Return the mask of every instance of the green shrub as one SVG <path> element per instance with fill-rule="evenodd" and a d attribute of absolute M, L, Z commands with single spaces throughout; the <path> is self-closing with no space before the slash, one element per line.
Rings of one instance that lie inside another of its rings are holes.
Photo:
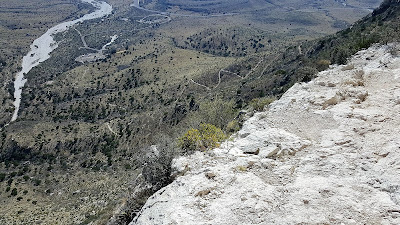
<path fill-rule="evenodd" d="M 183 136 L 179 138 L 178 143 L 179 147 L 183 149 L 184 150 L 193 150 L 197 149 L 197 145 L 198 147 L 201 143 L 201 135 L 198 129 L 193 129 L 188 130 Z"/>
<path fill-rule="evenodd" d="M 232 120 L 232 121 L 228 123 L 226 128 L 227 132 L 234 133 L 240 130 L 240 125 L 238 121 L 236 120 Z"/>
<path fill-rule="evenodd" d="M 205 150 L 212 149 L 220 146 L 219 142 L 223 141 L 226 137 L 222 130 L 211 124 L 200 124 L 200 129 L 191 129 L 186 132 L 183 136 L 179 138 L 178 143 L 179 147 L 186 151 Z"/>
<path fill-rule="evenodd" d="M 13 181 L 12 177 L 11 179 L 10 177 L 8 181 L 7 180 L 7 185 L 10 186 L 11 186 L 11 185 Z"/>
<path fill-rule="evenodd" d="M 0 173 L 0 182 L 3 182 L 5 180 L 6 176 L 6 174 L 2 173 Z"/>
<path fill-rule="evenodd" d="M 266 97 L 262 98 L 256 98 L 251 100 L 250 103 L 249 103 L 253 110 L 258 111 L 263 111 L 265 106 L 269 105 L 271 103 L 275 100 L 274 98 Z"/>
<path fill-rule="evenodd" d="M 32 181 L 34 185 L 35 186 L 39 186 L 41 184 L 41 180 L 37 179 L 33 179 Z"/>
<path fill-rule="evenodd" d="M 126 170 L 130 170 L 132 168 L 130 164 L 124 164 L 124 167 Z"/>
<path fill-rule="evenodd" d="M 299 77 L 299 81 L 304 82 L 308 82 L 315 78 L 318 71 L 317 69 L 309 66 L 303 66 L 305 67 L 298 68 L 296 72 L 298 77 Z"/>
<path fill-rule="evenodd" d="M 212 124 L 222 129 L 225 129 L 228 122 L 232 120 L 236 117 L 237 113 L 237 109 L 235 107 L 235 102 L 232 100 L 225 100 L 217 97 L 213 100 L 208 100 L 200 101 L 199 105 L 199 109 L 191 114 L 187 119 L 189 127 L 196 127 L 200 125 L 200 123 L 205 123 Z"/>
<path fill-rule="evenodd" d="M 27 181 L 31 178 L 29 176 L 25 175 L 24 174 L 23 178 L 26 182 Z"/>
<path fill-rule="evenodd" d="M 12 197 L 13 196 L 16 196 L 18 193 L 16 188 L 13 188 L 11 192 Z"/>
<path fill-rule="evenodd" d="M 330 64 L 331 64 L 331 61 L 323 59 L 320 60 L 316 62 L 316 67 L 318 71 L 322 71 L 328 69 Z"/>

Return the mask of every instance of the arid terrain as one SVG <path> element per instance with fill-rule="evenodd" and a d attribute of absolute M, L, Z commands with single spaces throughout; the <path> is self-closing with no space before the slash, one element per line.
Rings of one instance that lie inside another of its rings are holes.
<path fill-rule="evenodd" d="M 359 224 L 396 224 L 400 223 L 399 162 L 400 141 L 397 137 L 399 131 L 400 121 L 397 115 L 400 108 L 400 47 L 398 43 L 381 46 L 377 45 L 357 53 L 347 65 L 333 66 L 327 70 L 319 73 L 312 82 L 295 84 L 278 100 L 270 104 L 265 111 L 256 114 L 247 120 L 241 130 L 218 148 L 205 152 L 197 152 L 191 156 L 177 158 L 173 163 L 174 174 L 180 174 L 174 182 L 153 195 L 130 225 L 173 224 L 195 225 L 200 224 Z"/>
<path fill-rule="evenodd" d="M 13 78 L 20 69 L 22 57 L 27 54 L 33 41 L 54 25 L 79 18 L 97 9 L 93 5 L 76 0 L 60 0 L 56 1 L 36 0 L 28 2 L 0 0 L 0 45 L 7 46 L 0 49 L 1 94 L 0 177 L 0 200 L 3 206 L 0 210 L 0 222 L 13 224 L 40 222 L 44 224 L 101 224 L 107 221 L 118 207 L 128 202 L 133 180 L 149 165 L 147 154 L 151 145 L 157 145 L 170 155 L 156 159 L 162 166 L 169 165 L 171 157 L 183 153 L 176 145 L 176 139 L 189 129 L 198 127 L 200 123 L 209 123 L 221 128 L 228 136 L 242 125 L 240 116 L 244 110 L 251 111 L 264 101 L 278 98 L 297 81 L 308 81 L 319 71 L 335 63 L 343 63 L 349 55 L 375 42 L 397 39 L 395 13 L 371 17 L 372 10 L 378 7 L 381 1 L 285 1 L 239 0 L 189 1 L 147 0 L 138 2 L 129 0 L 106 0 L 113 9 L 112 13 L 103 17 L 77 23 L 69 29 L 54 36 L 58 46 L 51 52 L 50 57 L 24 75 L 27 81 L 22 89 L 22 98 L 17 120 L 10 123 L 13 112 Z M 150 180 L 161 187 L 170 180 L 159 182 L 157 176 L 150 176 Z M 119 215 L 128 221 L 132 215 Z M 347 28 L 363 17 L 352 29 Z"/>

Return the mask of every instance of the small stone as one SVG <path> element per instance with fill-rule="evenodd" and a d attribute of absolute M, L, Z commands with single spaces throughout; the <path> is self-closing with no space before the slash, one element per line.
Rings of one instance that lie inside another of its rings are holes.
<path fill-rule="evenodd" d="M 251 154 L 258 155 L 260 153 L 260 149 L 258 148 L 254 151 L 247 151 L 243 153 L 246 154 Z"/>
<path fill-rule="evenodd" d="M 209 179 L 214 179 L 216 176 L 216 174 L 209 172 L 204 175 Z"/>
<path fill-rule="evenodd" d="M 206 190 L 200 191 L 194 196 L 197 197 L 203 197 L 207 195 L 212 191 L 208 189 Z"/>
<path fill-rule="evenodd" d="M 248 168 L 252 168 L 256 163 L 257 162 L 251 161 L 249 162 L 248 163 Z"/>
<path fill-rule="evenodd" d="M 240 135 L 240 138 L 245 138 L 251 134 L 249 133 L 244 133 Z"/>

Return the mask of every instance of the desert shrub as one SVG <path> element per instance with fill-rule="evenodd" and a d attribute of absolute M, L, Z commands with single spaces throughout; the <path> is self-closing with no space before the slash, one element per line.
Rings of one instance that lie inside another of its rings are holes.
<path fill-rule="evenodd" d="M 319 71 L 315 68 L 307 66 L 299 68 L 296 72 L 298 77 L 301 82 L 307 82 L 311 81 L 315 77 L 318 72 Z"/>
<path fill-rule="evenodd" d="M 201 143 L 201 135 L 198 129 L 191 128 L 191 129 L 186 132 L 183 136 L 179 138 L 178 143 L 179 147 L 183 149 L 184 150 L 196 150 L 199 145 L 200 147 Z"/>
<path fill-rule="evenodd" d="M 235 104 L 233 100 L 228 101 L 217 97 L 212 100 L 205 100 L 199 103 L 199 109 L 188 118 L 189 127 L 198 127 L 201 123 L 212 124 L 222 129 L 225 129 L 228 123 L 236 117 L 237 113 L 237 109 L 235 108 Z"/>
<path fill-rule="evenodd" d="M 157 135 L 157 145 L 146 147 L 141 150 L 145 153 L 143 158 L 141 159 L 143 166 L 142 174 L 145 179 L 148 183 L 152 184 L 154 190 L 157 190 L 167 185 L 172 181 L 170 176 L 171 172 L 171 165 L 172 161 L 179 153 L 179 152 L 174 141 L 171 137 L 164 135 Z"/>
<path fill-rule="evenodd" d="M 191 129 L 186 132 L 183 136 L 178 139 L 178 144 L 180 148 L 186 151 L 205 150 L 214 148 L 219 147 L 219 143 L 224 140 L 226 136 L 221 129 L 211 124 L 200 124 L 199 129 Z"/>
<path fill-rule="evenodd" d="M 322 71 L 328 69 L 330 64 L 332 63 L 328 60 L 320 59 L 322 60 L 317 61 L 316 63 L 316 67 L 318 71 Z"/>
<path fill-rule="evenodd" d="M 18 193 L 16 188 L 13 188 L 11 192 L 12 197 L 13 196 L 16 196 Z"/>
<path fill-rule="evenodd" d="M 258 111 L 263 111 L 265 106 L 269 105 L 271 103 L 276 99 L 268 97 L 264 97 L 262 98 L 256 98 L 251 100 L 249 104 L 253 110 Z"/>
<path fill-rule="evenodd" d="M 281 69 L 277 71 L 276 70 L 275 75 L 285 75 L 287 72 L 284 70 Z"/>
<path fill-rule="evenodd" d="M 0 182 L 3 182 L 5 180 L 6 176 L 6 174 L 2 173 L 0 173 Z"/>
<path fill-rule="evenodd" d="M 130 170 L 132 168 L 130 164 L 124 164 L 124 167 L 126 170 Z"/>
<path fill-rule="evenodd" d="M 37 179 L 33 179 L 32 181 L 34 185 L 35 186 L 39 186 L 41 184 L 41 180 Z"/>
<path fill-rule="evenodd" d="M 233 133 L 239 131 L 240 129 L 240 125 L 238 121 L 236 120 L 232 120 L 232 121 L 228 123 L 226 128 L 227 132 Z"/>

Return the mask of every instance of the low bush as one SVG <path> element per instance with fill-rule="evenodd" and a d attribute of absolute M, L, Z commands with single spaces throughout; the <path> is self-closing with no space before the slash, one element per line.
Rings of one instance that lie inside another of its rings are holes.
<path fill-rule="evenodd" d="M 240 130 L 240 125 L 238 121 L 236 120 L 232 120 L 232 121 L 228 123 L 227 128 L 226 127 L 227 132 L 232 133 L 234 133 Z"/>
<path fill-rule="evenodd" d="M 319 60 L 316 63 L 316 68 L 318 71 L 322 71 L 328 69 L 330 64 L 331 64 L 331 61 L 323 59 Z"/>
<path fill-rule="evenodd" d="M 264 97 L 262 98 L 256 98 L 251 100 L 249 104 L 253 110 L 258 111 L 263 111 L 265 106 L 269 105 L 271 103 L 276 99 L 268 97 Z"/>
<path fill-rule="evenodd" d="M 13 196 L 16 196 L 18 193 L 16 188 L 13 188 L 11 192 L 12 197 Z"/>
<path fill-rule="evenodd" d="M 220 142 L 227 138 L 221 129 L 211 124 L 200 124 L 199 129 L 191 129 L 186 132 L 183 136 L 179 138 L 178 142 L 178 146 L 185 151 L 206 150 L 218 147 L 220 146 Z"/>
<path fill-rule="evenodd" d="M 4 173 L 0 173 L 0 182 L 3 182 L 5 179 L 6 178 L 6 174 Z"/>

